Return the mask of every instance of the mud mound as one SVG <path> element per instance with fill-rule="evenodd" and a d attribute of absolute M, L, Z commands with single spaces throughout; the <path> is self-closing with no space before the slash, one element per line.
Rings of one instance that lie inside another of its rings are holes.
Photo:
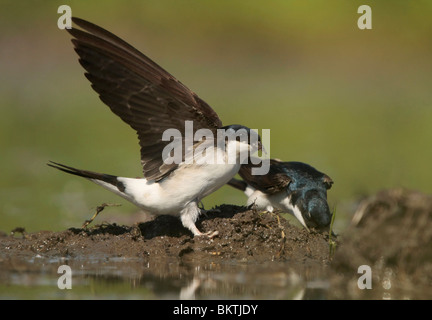
<path fill-rule="evenodd" d="M 335 285 L 335 287 L 346 287 L 347 296 L 342 295 L 343 290 L 333 292 L 336 298 L 400 298 L 432 298 L 432 196 L 418 192 L 400 189 L 383 191 L 363 201 L 354 215 L 351 225 L 340 240 L 342 244 L 337 250 L 332 265 L 335 271 L 344 276 L 337 278 L 341 286 Z M 357 273 L 358 267 L 362 265 L 370 266 L 372 273 L 372 285 L 374 290 L 357 290 L 357 280 L 362 275 Z"/>
<path fill-rule="evenodd" d="M 86 229 L 73 228 L 60 232 L 51 232 L 45 231 L 27 234 L 0 237 L 0 259 L 11 257 L 31 258 L 37 255 L 51 257 L 61 257 L 79 259 L 107 259 L 113 257 L 139 257 L 146 261 L 169 260 L 193 261 L 206 262 L 227 260 L 231 261 L 258 262 L 274 260 L 290 260 L 302 263 L 316 263 L 322 265 L 328 263 L 328 251 L 327 234 L 310 232 L 291 225 L 283 218 L 276 214 L 261 213 L 238 206 L 224 205 L 216 208 L 218 212 L 210 213 L 199 220 L 197 226 L 202 232 L 218 230 L 220 235 L 212 239 L 204 237 L 193 237 L 191 233 L 182 226 L 178 218 L 167 216 L 159 216 L 150 221 L 130 226 L 122 226 L 114 224 L 105 224 Z"/>

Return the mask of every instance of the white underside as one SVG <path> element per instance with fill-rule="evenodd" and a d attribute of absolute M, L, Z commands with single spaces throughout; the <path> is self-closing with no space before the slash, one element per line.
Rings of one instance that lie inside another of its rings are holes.
<path fill-rule="evenodd" d="M 290 202 L 290 198 L 287 193 L 283 192 L 278 193 L 273 195 L 268 195 L 258 190 L 253 189 L 252 187 L 248 186 L 245 191 L 245 193 L 248 197 L 247 205 L 251 205 L 254 204 L 258 210 L 265 210 L 269 212 L 273 212 L 275 210 L 279 210 L 283 212 L 289 213 L 295 216 L 300 223 L 307 229 L 308 229 L 300 210 L 297 206 L 293 206 Z"/>
<path fill-rule="evenodd" d="M 159 182 L 155 182 L 144 179 L 134 178 L 118 177 L 118 180 L 124 184 L 125 188 L 124 192 L 119 191 L 116 187 L 110 184 L 99 180 L 91 179 L 90 180 L 119 195 L 146 211 L 153 214 L 160 215 L 171 215 L 180 216 L 183 225 L 192 231 L 196 235 L 201 235 L 201 232 L 196 228 L 195 223 L 200 213 L 198 203 L 206 196 L 217 190 L 224 185 L 237 174 L 240 168 L 240 162 L 232 164 L 221 161 L 209 161 L 207 165 L 204 160 L 204 164 L 180 164 L 178 168 L 167 177 Z M 249 147 L 241 142 L 241 148 Z"/>
<path fill-rule="evenodd" d="M 215 164 L 202 166 L 188 165 L 181 165 L 169 178 L 157 183 L 144 179 L 122 178 L 117 179 L 126 185 L 125 195 L 120 194 L 130 201 L 141 208 L 154 214 L 161 214 L 180 215 L 180 211 L 184 208 L 191 202 L 199 202 L 206 196 L 215 191 L 224 185 L 238 172 L 240 165 L 238 164 L 230 165 Z"/>

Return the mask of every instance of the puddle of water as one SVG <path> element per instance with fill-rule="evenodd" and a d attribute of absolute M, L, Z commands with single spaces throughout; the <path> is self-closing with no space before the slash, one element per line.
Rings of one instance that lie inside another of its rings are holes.
<path fill-rule="evenodd" d="M 343 274 L 344 280 L 337 282 L 331 267 L 296 265 L 290 262 L 242 263 L 237 262 L 211 263 L 183 263 L 176 260 L 165 260 L 149 263 L 140 258 L 113 258 L 105 259 L 86 257 L 86 259 L 48 258 L 36 255 L 30 259 L 18 259 L 0 260 L 0 299 L 101 299 L 182 300 L 245 300 L 341 299 L 430 299 L 432 295 L 431 287 L 414 287 L 408 278 L 397 275 L 395 270 L 388 268 L 378 280 L 374 277 L 372 290 L 361 290 L 357 285 L 358 276 L 357 270 Z M 58 272 L 59 266 L 68 265 L 71 271 L 70 278 L 71 289 L 60 289 L 58 283 L 60 278 L 64 276 L 64 272 Z"/>
<path fill-rule="evenodd" d="M 98 259 L 75 260 L 59 259 L 46 259 L 36 256 L 32 259 L 27 261 L 9 261 L 15 268 L 4 268 L 0 273 L 0 299 L 179 299 L 183 300 L 196 299 L 323 299 L 329 284 L 318 274 L 310 275 L 297 273 L 288 262 L 275 262 L 260 264 L 236 264 L 232 263 L 200 265 L 164 262 L 153 264 L 146 263 L 139 259 L 110 258 L 102 261 Z M 59 278 L 65 275 L 57 272 L 60 265 L 68 265 L 71 269 L 71 289 L 60 289 L 58 285 Z"/>

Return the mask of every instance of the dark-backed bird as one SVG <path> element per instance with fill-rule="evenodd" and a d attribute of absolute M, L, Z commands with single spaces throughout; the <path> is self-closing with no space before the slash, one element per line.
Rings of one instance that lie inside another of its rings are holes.
<path fill-rule="evenodd" d="M 174 77 L 142 53 L 112 33 L 94 24 L 79 18 L 73 18 L 73 22 L 81 29 L 73 28 L 67 30 L 73 37 L 72 42 L 79 57 L 79 62 L 86 71 L 85 75 L 100 98 L 112 111 L 135 130 L 138 136 L 141 153 L 141 161 L 144 174 L 144 178 L 129 178 L 83 170 L 53 162 L 48 165 L 68 173 L 86 178 L 126 199 L 146 211 L 158 215 L 166 214 L 179 216 L 183 226 L 187 228 L 196 236 L 206 235 L 212 238 L 218 231 L 203 233 L 194 225 L 202 210 L 198 206 L 202 198 L 217 190 L 235 176 L 240 168 L 241 155 L 252 153 L 261 148 L 261 140 L 256 132 L 242 125 L 222 126 L 222 122 L 214 110 L 205 102 Z M 163 135 L 168 132 L 181 133 L 181 136 L 168 135 L 169 139 Z M 180 157 L 173 156 L 180 148 L 181 152 Z M 193 130 L 191 134 L 186 133 L 187 129 Z"/>
<path fill-rule="evenodd" d="M 242 165 L 239 174 L 243 180 L 233 179 L 227 184 L 243 191 L 248 198 L 247 204 L 256 206 L 257 209 L 272 212 L 276 210 L 293 214 L 306 229 L 310 227 L 321 228 L 328 226 L 330 224 L 332 215 L 327 202 L 327 190 L 331 188 L 333 182 L 330 177 L 307 164 L 300 162 L 285 162 L 275 159 L 270 159 L 270 167 L 269 172 L 265 175 L 252 175 L 251 170 L 254 165 L 251 161 Z"/>

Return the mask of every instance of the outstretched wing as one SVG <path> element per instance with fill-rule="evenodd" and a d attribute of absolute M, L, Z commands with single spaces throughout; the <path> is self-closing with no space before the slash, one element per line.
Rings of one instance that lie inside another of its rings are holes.
<path fill-rule="evenodd" d="M 221 120 L 213 109 L 193 92 L 145 55 L 115 35 L 96 25 L 78 18 L 72 18 L 73 22 L 83 29 L 66 29 L 74 37 L 72 41 L 76 51 L 80 57 L 79 61 L 86 71 L 85 75 L 91 83 L 94 90 L 98 93 L 101 100 L 117 115 L 137 132 L 141 149 L 141 159 L 145 179 L 158 181 L 163 178 L 176 168 L 177 164 L 168 165 L 163 162 L 162 155 L 163 148 L 171 142 L 162 140 L 162 134 L 167 129 L 178 129 L 184 137 L 185 121 L 193 121 L 194 131 L 203 128 L 214 130 L 222 126 Z"/>
<path fill-rule="evenodd" d="M 258 165 L 251 164 L 250 160 L 248 164 L 243 164 L 239 170 L 239 174 L 247 184 L 258 190 L 267 194 L 274 194 L 286 189 L 291 181 L 291 177 L 287 176 L 285 169 L 284 171 L 283 163 L 275 159 L 270 159 L 270 167 L 269 172 L 265 175 L 252 175 L 252 167 L 258 167 Z"/>

